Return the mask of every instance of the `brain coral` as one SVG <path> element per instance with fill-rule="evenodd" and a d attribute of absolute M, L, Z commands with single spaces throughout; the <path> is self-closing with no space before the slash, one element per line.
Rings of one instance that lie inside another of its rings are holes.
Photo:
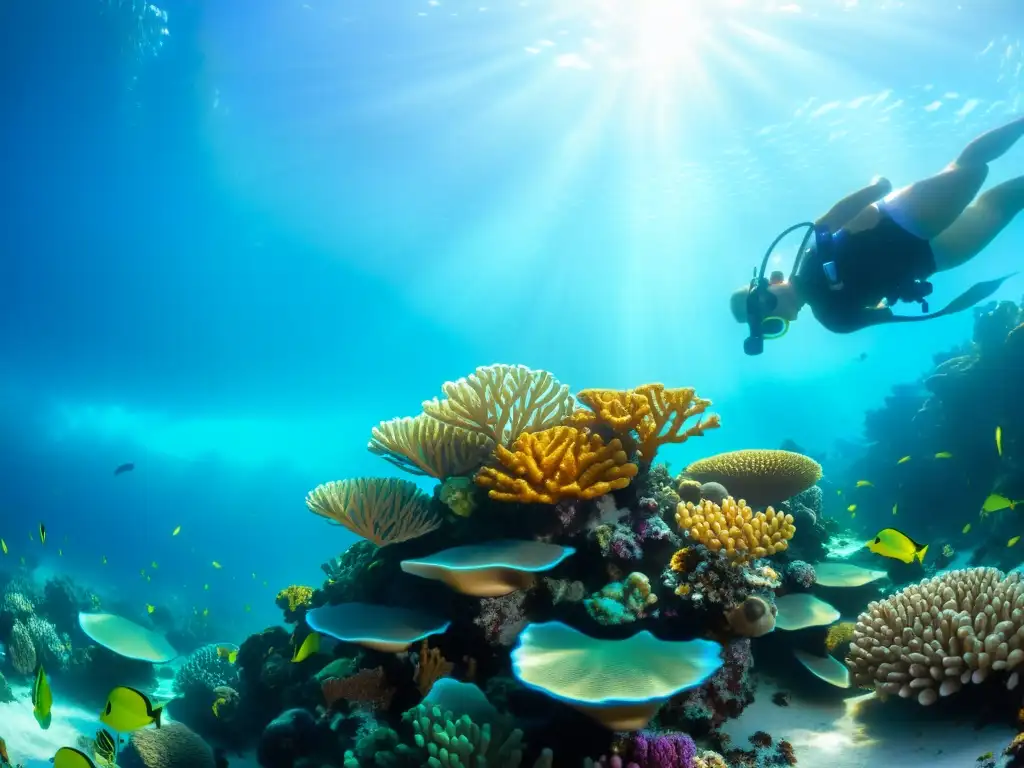
<path fill-rule="evenodd" d="M 713 482 L 723 484 L 734 498 L 742 499 L 752 506 L 761 506 L 791 498 L 816 484 L 822 478 L 822 468 L 817 462 L 801 454 L 782 450 L 766 450 L 755 449 L 728 452 L 702 459 L 690 465 L 685 471 L 686 475 L 703 483 Z"/>
<path fill-rule="evenodd" d="M 218 764 L 214 751 L 202 738 L 180 723 L 168 723 L 157 729 L 145 729 L 134 731 L 131 735 L 128 747 L 121 752 L 117 763 L 124 768 L 216 768 Z"/>
<path fill-rule="evenodd" d="M 930 705 L 940 697 L 956 693 L 964 684 L 980 684 L 993 672 L 1010 673 L 1005 685 L 1012 690 L 1019 682 L 1019 666 L 1024 660 L 1024 588 L 1018 572 L 1007 576 L 993 568 L 973 568 L 949 572 L 907 587 L 883 600 L 871 602 L 858 618 L 846 663 L 858 685 L 907 698 L 914 697 L 923 705 Z"/>
<path fill-rule="evenodd" d="M 174 682 L 175 691 L 183 696 L 195 695 L 204 696 L 221 686 L 236 687 L 239 679 L 237 666 L 218 655 L 218 644 L 209 644 L 198 649 L 189 655 L 176 674 Z"/>

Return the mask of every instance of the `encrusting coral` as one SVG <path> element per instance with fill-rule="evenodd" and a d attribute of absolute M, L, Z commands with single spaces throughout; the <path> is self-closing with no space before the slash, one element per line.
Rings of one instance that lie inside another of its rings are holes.
<path fill-rule="evenodd" d="M 332 481 L 318 486 L 307 494 L 306 504 L 311 511 L 347 528 L 357 535 L 379 546 L 384 546 L 420 537 L 440 526 L 441 520 L 429 510 L 429 499 L 413 482 L 388 478 L 358 478 L 353 480 Z"/>
<path fill-rule="evenodd" d="M 929 705 L 960 690 L 964 685 L 982 683 L 993 673 L 1009 674 L 1005 685 L 1012 690 L 1019 684 L 1019 667 L 1024 660 L 1024 584 L 1019 573 L 1004 574 L 995 568 L 973 568 L 948 572 L 907 587 L 881 601 L 872 601 L 858 618 L 847 661 L 856 685 L 907 698 L 915 697 L 920 704 Z"/>
<path fill-rule="evenodd" d="M 423 410 L 429 416 L 441 422 L 482 435 L 500 446 L 505 446 L 527 431 L 537 431 L 561 424 L 571 414 L 574 400 L 567 385 L 562 384 L 549 372 L 520 365 L 495 364 L 478 367 L 473 374 L 454 382 L 446 382 L 442 387 L 446 399 L 434 399 L 423 403 Z"/>
<path fill-rule="evenodd" d="M 685 475 L 702 483 L 716 482 L 725 486 L 734 498 L 741 499 L 754 506 L 760 506 L 780 502 L 807 490 L 822 478 L 822 468 L 816 461 L 802 454 L 783 450 L 741 450 L 719 454 L 696 461 L 686 468 Z"/>
<path fill-rule="evenodd" d="M 421 414 L 413 418 L 405 417 L 383 421 L 372 430 L 372 438 L 367 446 L 369 450 L 402 469 L 412 474 L 432 476 L 440 480 L 472 472 L 482 465 L 494 448 L 494 441 L 489 436 L 440 421 L 426 414 Z"/>
<path fill-rule="evenodd" d="M 607 445 L 600 435 L 587 433 L 572 427 L 558 426 L 535 433 L 525 432 L 515 441 L 512 451 L 500 445 L 495 449 L 495 458 L 502 467 L 483 467 L 476 476 L 476 482 L 489 490 L 489 496 L 494 500 L 530 503 L 554 504 L 563 499 L 592 499 L 627 486 L 638 471 L 637 465 L 630 462 L 618 439 L 612 439 Z"/>
<path fill-rule="evenodd" d="M 723 551 L 731 558 L 742 560 L 765 557 L 787 549 L 789 540 L 795 532 L 792 516 L 777 513 L 770 507 L 764 512 L 753 513 L 750 507 L 729 497 L 721 506 L 707 500 L 695 505 L 689 502 L 680 504 L 676 512 L 676 520 L 681 530 L 688 533 L 691 538 L 714 552 Z"/>

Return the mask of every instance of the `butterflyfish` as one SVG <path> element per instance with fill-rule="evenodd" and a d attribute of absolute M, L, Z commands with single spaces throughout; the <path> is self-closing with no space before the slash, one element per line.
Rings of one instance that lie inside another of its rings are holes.
<path fill-rule="evenodd" d="M 857 505 L 855 504 L 851 504 L 847 507 L 847 511 L 852 512 L 850 513 L 855 513 L 857 509 Z"/>
<path fill-rule="evenodd" d="M 46 535 L 47 533 L 45 525 L 42 523 L 40 523 L 38 528 L 40 541 L 41 544 L 45 544 L 46 540 Z"/>
<path fill-rule="evenodd" d="M 992 513 L 1007 509 L 1014 510 L 1018 502 L 1010 499 L 1002 495 L 993 493 L 988 496 L 983 503 L 982 510 L 983 515 Z"/>
<path fill-rule="evenodd" d="M 221 569 L 222 565 L 217 561 L 212 561 L 212 566 L 216 569 Z"/>
<path fill-rule="evenodd" d="M 52 693 L 48 680 L 41 664 L 38 664 L 36 671 L 31 694 L 31 699 L 33 706 L 33 714 L 40 727 L 45 730 L 49 728 L 51 723 Z"/>
<path fill-rule="evenodd" d="M 96 754 L 108 762 L 112 762 L 116 755 L 117 747 L 113 736 L 106 729 L 101 729 L 97 731 L 94 741 Z"/>
<path fill-rule="evenodd" d="M 319 652 L 320 644 L 319 634 L 316 632 L 310 632 L 303 641 L 299 648 L 295 652 L 292 659 L 292 663 L 299 663 Z"/>
<path fill-rule="evenodd" d="M 874 483 L 870 481 L 866 480 L 858 480 L 856 483 L 856 487 L 860 488 L 867 487 L 874 487 Z"/>
<path fill-rule="evenodd" d="M 905 463 L 911 460 L 912 457 L 910 455 L 906 455 L 897 461 L 897 465 L 900 465 Z"/>
<path fill-rule="evenodd" d="M 154 706 L 149 697 L 134 688 L 120 686 L 113 689 L 109 694 L 105 708 L 100 714 L 100 721 L 115 731 L 123 733 L 140 729 L 153 724 L 159 729 L 164 705 Z"/>
<path fill-rule="evenodd" d="M 1007 544 L 1007 547 L 1012 547 L 1018 543 L 1021 537 L 1019 535 L 1010 539 Z"/>
<path fill-rule="evenodd" d="M 1002 433 L 1001 426 L 997 426 L 995 430 L 995 442 L 998 454 L 1001 458 L 1003 452 L 1002 447 Z"/>
<path fill-rule="evenodd" d="M 954 455 L 950 452 L 946 451 L 942 451 L 935 454 L 935 459 L 951 459 Z"/>
<path fill-rule="evenodd" d="M 97 768 L 92 759 L 83 752 L 75 748 L 65 746 L 58 749 L 51 761 L 54 768 Z"/>
<path fill-rule="evenodd" d="M 880 531 L 873 540 L 866 544 L 869 551 L 882 556 L 896 559 L 909 564 L 916 560 L 922 563 L 929 545 L 921 545 L 899 530 L 892 528 L 885 528 Z"/>
<path fill-rule="evenodd" d="M 180 533 L 181 529 L 181 528 L 180 524 L 173 529 L 172 533 L 172 537 L 176 536 Z"/>
<path fill-rule="evenodd" d="M 967 534 L 971 531 L 971 527 L 972 527 L 970 523 L 968 523 L 962 528 L 962 532 L 963 534 Z"/>
<path fill-rule="evenodd" d="M 225 660 L 229 663 L 235 663 L 237 659 L 238 649 L 230 646 L 218 646 L 216 650 L 217 652 L 218 658 Z"/>

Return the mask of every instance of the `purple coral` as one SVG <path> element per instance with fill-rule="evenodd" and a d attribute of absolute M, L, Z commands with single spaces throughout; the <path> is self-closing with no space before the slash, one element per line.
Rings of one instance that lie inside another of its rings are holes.
<path fill-rule="evenodd" d="M 696 745 L 688 734 L 675 732 L 661 733 L 649 731 L 640 731 L 632 734 L 632 744 L 629 751 L 630 757 L 639 768 L 693 768 L 696 755 Z"/>

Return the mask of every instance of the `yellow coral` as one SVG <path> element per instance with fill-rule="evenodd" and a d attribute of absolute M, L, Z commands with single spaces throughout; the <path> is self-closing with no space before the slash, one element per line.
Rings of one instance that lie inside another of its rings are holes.
<path fill-rule="evenodd" d="M 439 421 L 426 414 L 421 414 L 415 418 L 405 417 L 382 422 L 372 430 L 372 438 L 367 445 L 369 450 L 402 469 L 413 474 L 430 476 L 440 479 L 471 473 L 482 465 L 493 449 L 495 442 L 488 436 Z"/>
<path fill-rule="evenodd" d="M 590 411 L 580 410 L 573 414 L 570 422 L 578 426 L 606 425 L 624 440 L 631 449 L 635 445 L 645 463 L 651 463 L 659 446 L 670 443 L 682 443 L 691 437 L 702 436 L 705 430 L 720 427 L 720 417 L 712 415 L 685 429 L 688 420 L 705 412 L 712 401 L 697 397 L 694 388 L 667 389 L 663 384 L 653 383 L 639 386 L 631 390 L 585 390 L 576 396 Z"/>
<path fill-rule="evenodd" d="M 853 638 L 856 626 L 855 622 L 840 622 L 829 627 L 825 639 L 825 647 L 830 652 L 839 646 L 850 642 Z"/>
<path fill-rule="evenodd" d="M 533 370 L 521 365 L 496 364 L 478 367 L 473 374 L 454 382 L 446 382 L 442 387 L 446 397 L 423 402 L 423 410 L 427 415 L 446 424 L 481 434 L 500 446 L 506 446 L 526 431 L 539 431 L 563 423 L 572 412 L 573 398 L 567 385 L 562 384 L 551 374 L 542 370 Z"/>
<path fill-rule="evenodd" d="M 442 521 L 429 511 L 430 500 L 413 482 L 388 478 L 359 478 L 350 480 L 332 481 L 321 485 L 307 494 L 306 504 L 311 511 L 341 525 L 378 546 L 384 546 L 419 537 L 436 529 Z"/>
<path fill-rule="evenodd" d="M 675 552 L 672 557 L 670 563 L 670 569 L 675 572 L 680 573 L 685 573 L 688 569 L 687 562 L 689 558 L 690 549 L 684 547 Z"/>
<path fill-rule="evenodd" d="M 585 433 L 573 427 L 558 426 L 535 433 L 523 432 L 510 450 L 501 445 L 496 446 L 495 457 L 502 467 L 484 467 L 477 474 L 476 483 L 489 489 L 489 496 L 495 500 L 534 503 L 554 504 L 563 499 L 591 499 L 627 486 L 639 469 L 630 462 L 618 439 L 613 439 L 606 445 L 599 435 Z"/>
<path fill-rule="evenodd" d="M 677 586 L 674 591 L 677 596 L 686 596 L 690 594 L 691 589 L 690 585 L 686 584 L 682 584 Z"/>
<path fill-rule="evenodd" d="M 792 515 L 776 513 L 770 506 L 765 512 L 753 513 L 749 506 L 728 496 L 721 506 L 705 500 L 698 504 L 682 503 L 677 507 L 676 520 L 681 529 L 688 532 L 691 538 L 715 552 L 722 551 L 731 558 L 741 561 L 768 556 L 787 549 L 789 540 L 795 532 Z"/>
<path fill-rule="evenodd" d="M 685 472 L 687 476 L 703 483 L 716 482 L 725 486 L 734 498 L 741 498 L 753 505 L 760 506 L 785 500 L 806 490 L 817 483 L 822 477 L 822 468 L 815 460 L 798 453 L 782 450 L 751 449 L 734 451 L 720 454 L 697 461 L 686 468 Z"/>
<path fill-rule="evenodd" d="M 311 602 L 313 594 L 313 589 L 307 586 L 299 585 L 292 585 L 278 592 L 276 597 L 276 601 L 283 608 L 286 604 L 288 613 L 293 613 L 299 608 L 307 605 Z"/>

